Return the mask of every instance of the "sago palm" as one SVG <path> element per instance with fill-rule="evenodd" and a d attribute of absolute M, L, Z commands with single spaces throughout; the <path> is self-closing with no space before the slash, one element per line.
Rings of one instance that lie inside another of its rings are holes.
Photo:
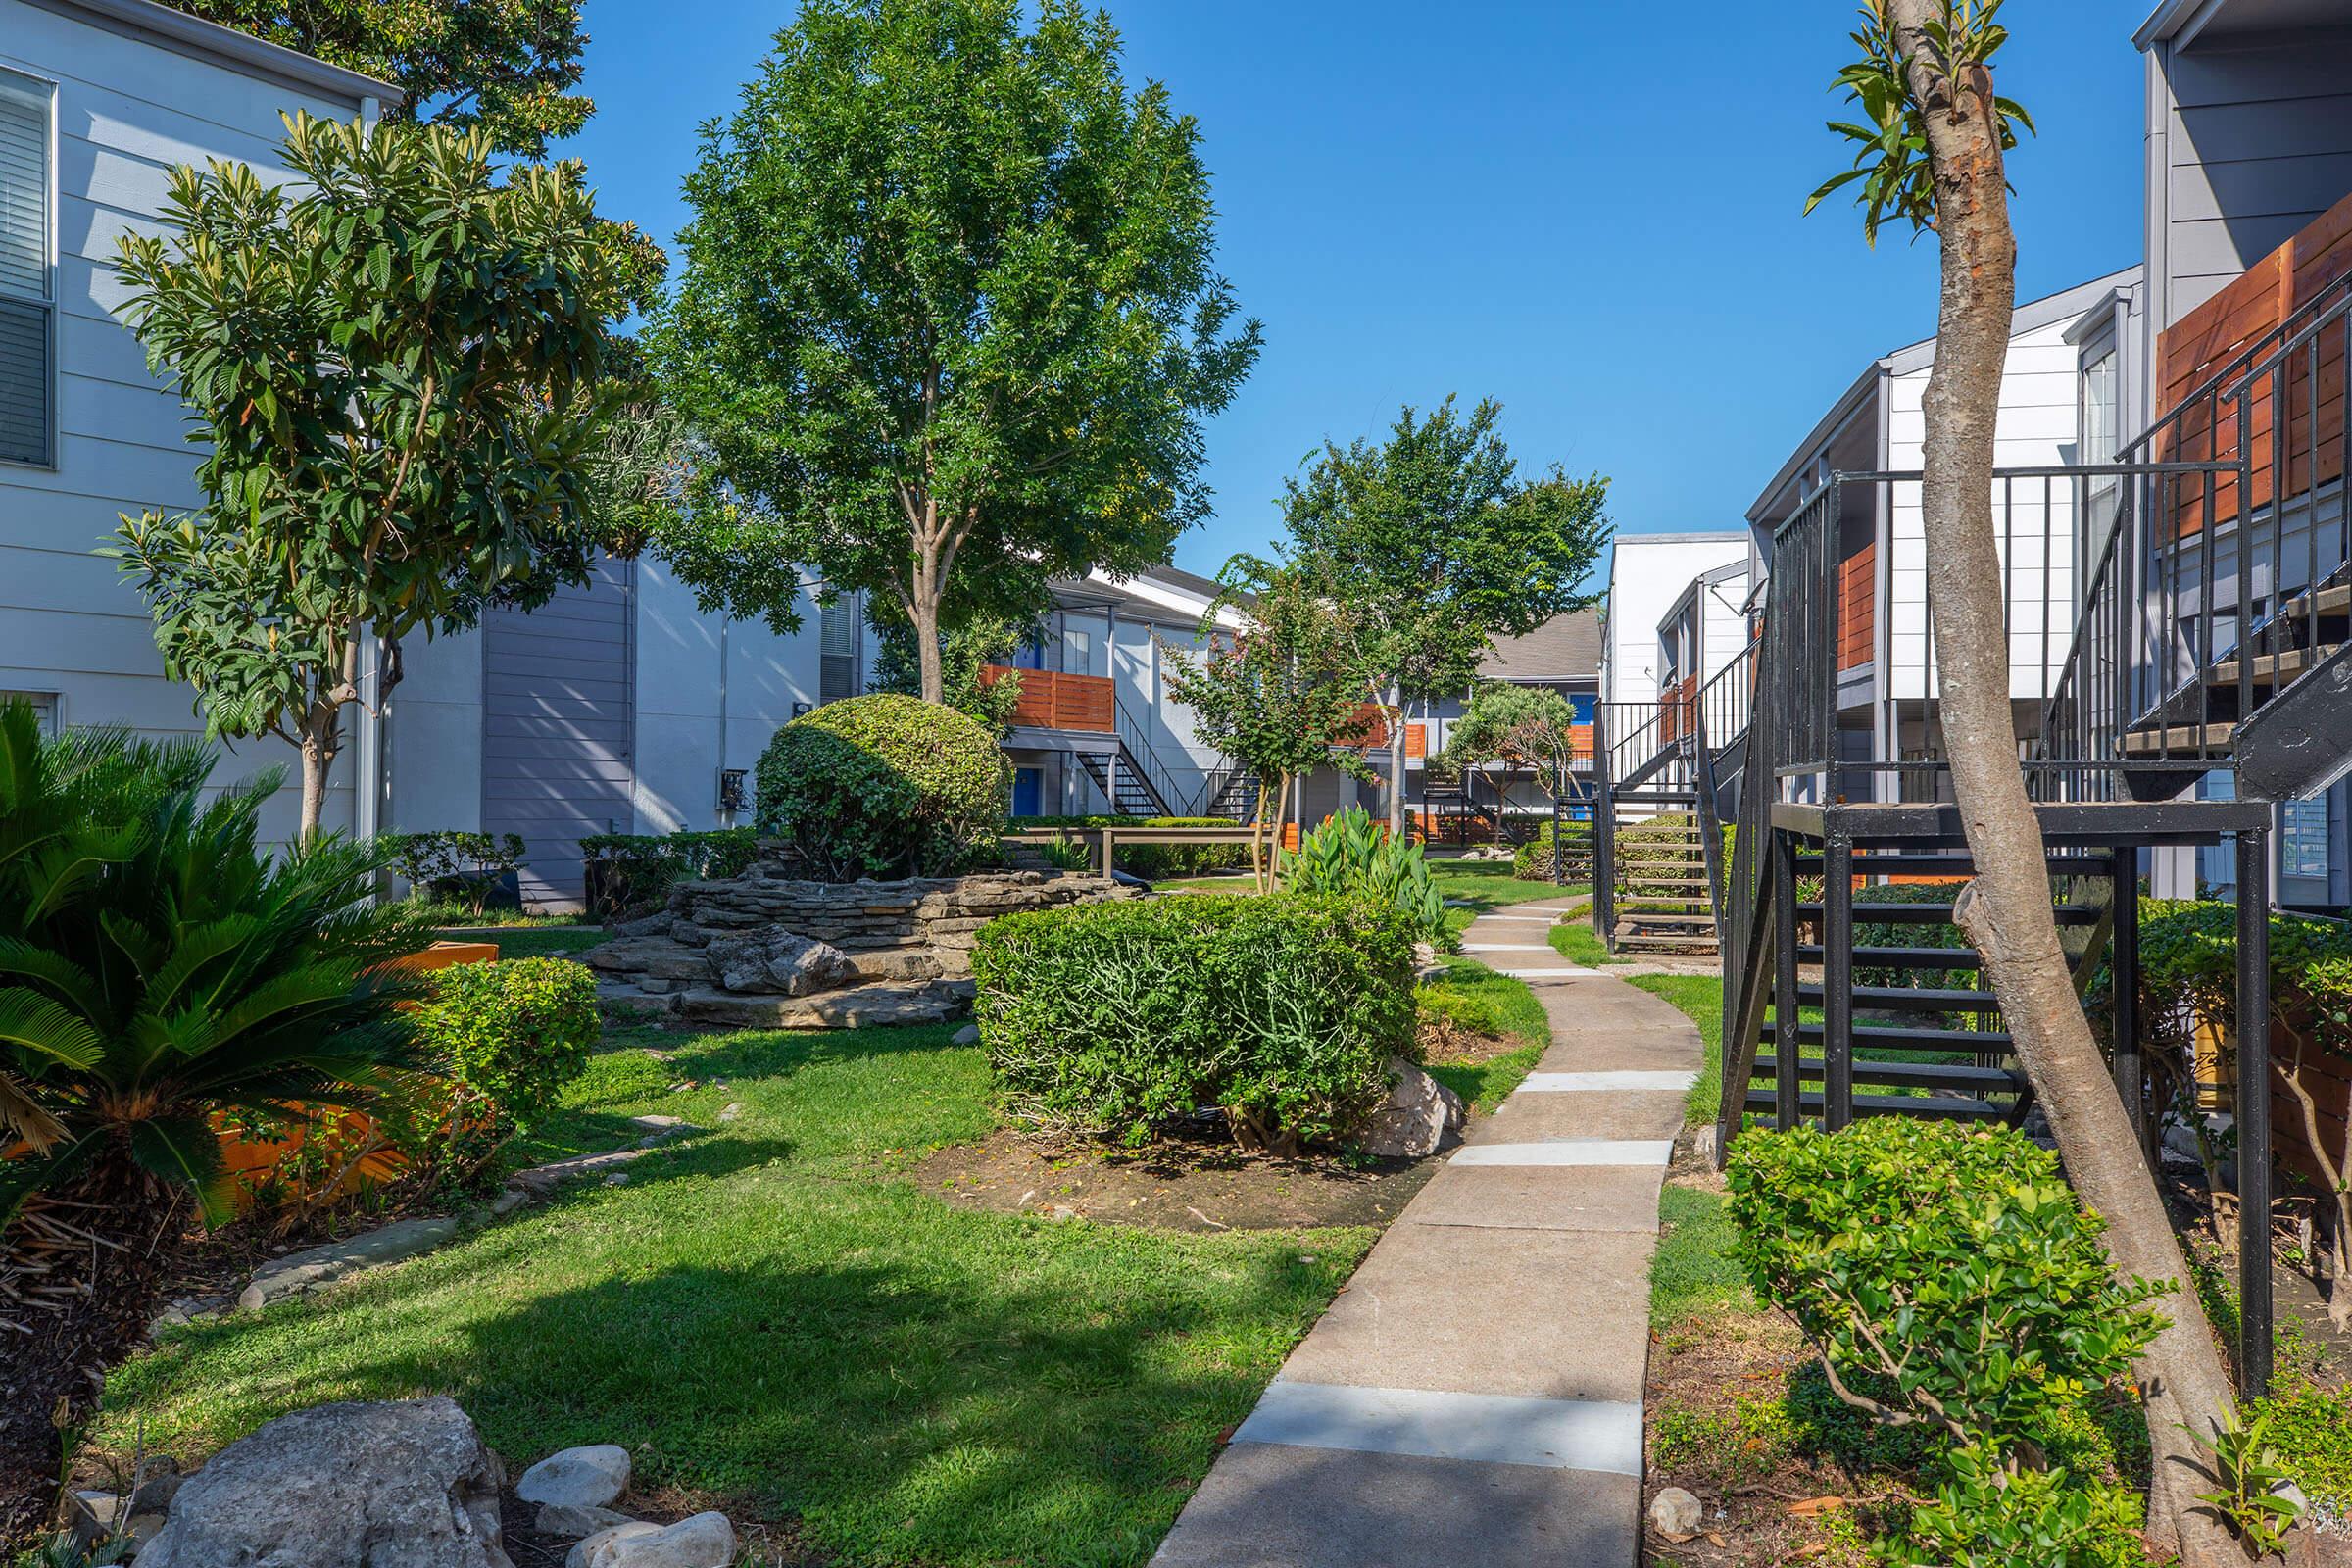
<path fill-rule="evenodd" d="M 396 1004 L 406 986 L 382 966 L 424 939 L 412 918 L 368 902 L 378 852 L 333 838 L 278 858 L 260 840 L 259 817 L 274 776 L 211 792 L 212 756 L 196 743 L 152 744 L 104 730 L 44 739 L 28 708 L 0 706 L 0 1333 L 12 1346 L 0 1372 L 0 1535 L 37 1505 L 56 1454 L 53 1419 L 77 1407 L 151 1321 L 192 1217 L 224 1218 L 228 1195 L 213 1115 L 245 1107 L 300 1116 L 304 1107 L 365 1105 L 415 1054 L 413 1033 Z"/>

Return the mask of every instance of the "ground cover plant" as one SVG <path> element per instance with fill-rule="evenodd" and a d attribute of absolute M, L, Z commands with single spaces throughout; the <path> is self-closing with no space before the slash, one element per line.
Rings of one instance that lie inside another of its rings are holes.
<path fill-rule="evenodd" d="M 1391 907 L 1344 899 L 1207 894 L 1063 906 L 1002 917 L 982 929 L 973 956 L 977 1017 L 1009 1113 L 1030 1126 L 1140 1145 L 1170 1125 L 1217 1110 L 1243 1148 L 1288 1151 L 1347 1140 L 1388 1091 L 1390 1059 L 1413 1054 L 1412 931 Z"/>
<path fill-rule="evenodd" d="M 532 1161 L 632 1142 L 631 1116 L 660 1110 L 710 1129 L 644 1156 L 625 1187 L 584 1186 L 432 1254 L 284 1307 L 173 1331 L 110 1384 L 101 1446 L 198 1455 L 278 1414 L 327 1398 L 399 1398 L 429 1388 L 453 1393 L 498 1450 L 519 1463 L 570 1443 L 625 1443 L 645 1485 L 725 1504 L 740 1521 L 796 1525 L 801 1542 L 843 1567 L 1085 1568 L 1144 1562 L 1236 1423 L 1371 1244 L 1370 1228 L 1182 1234 L 957 1208 L 905 1178 L 927 1151 L 984 1138 L 995 1124 L 987 1060 L 941 1027 L 810 1034 L 616 1035 L 510 1158 Z"/>

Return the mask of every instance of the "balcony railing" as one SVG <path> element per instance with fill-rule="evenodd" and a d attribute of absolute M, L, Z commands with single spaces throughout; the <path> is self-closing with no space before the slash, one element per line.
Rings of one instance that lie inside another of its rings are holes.
<path fill-rule="evenodd" d="M 1018 675 L 1021 691 L 1010 721 L 1016 726 L 1108 735 L 1116 732 L 1116 703 L 1114 685 L 1110 678 L 1074 673 L 986 665 L 981 672 L 984 684 L 992 684 L 1007 675 Z"/>

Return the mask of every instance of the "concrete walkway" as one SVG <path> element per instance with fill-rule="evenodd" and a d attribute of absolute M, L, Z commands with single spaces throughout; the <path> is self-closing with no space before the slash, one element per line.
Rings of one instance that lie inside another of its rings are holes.
<path fill-rule="evenodd" d="M 1407 1205 L 1235 1434 L 1152 1561 L 1161 1568 L 1636 1568 L 1640 1535 L 1649 1267 L 1663 1178 L 1704 1049 L 1687 1017 L 1659 999 L 1537 947 L 1559 903 L 1511 906 L 1473 922 L 1464 945 L 1480 960 L 1527 978 L 1547 1008 L 1555 1041 L 1532 1076 L 1471 1133 L 1444 1169 Z"/>

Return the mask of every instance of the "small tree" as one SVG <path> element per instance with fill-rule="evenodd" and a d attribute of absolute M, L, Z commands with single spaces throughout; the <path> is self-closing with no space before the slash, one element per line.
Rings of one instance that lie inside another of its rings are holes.
<path fill-rule="evenodd" d="M 168 669 L 196 688 L 214 735 L 283 737 L 301 753 L 302 837 L 317 833 L 328 770 L 342 746 L 345 709 L 361 700 L 361 640 L 369 627 L 387 647 L 378 700 L 397 680 L 402 637 L 469 627 L 490 603 L 533 606 L 586 573 L 598 513 L 589 473 L 605 451 L 606 316 L 644 273 L 629 230 L 598 221 L 578 165 L 519 169 L 496 184 L 487 137 L 435 128 L 345 124 L 292 118 L 284 157 L 302 188 L 269 187 L 245 165 L 174 170 L 163 218 L 171 239 L 131 234 L 121 242 L 127 316 L 157 368 L 173 372 L 206 454 L 196 472 L 207 503 L 191 514 L 124 517 L 114 554 L 151 606 Z"/>
<path fill-rule="evenodd" d="M 428 0 L 424 3 L 286 4 L 286 0 L 168 0 L 179 9 L 391 82 L 405 90 L 402 102 L 387 108 L 387 119 L 482 130 L 500 152 L 542 158 L 549 140 L 576 133 L 594 111 L 591 99 L 569 91 L 580 80 L 586 36 L 580 29 L 580 0 Z"/>
<path fill-rule="evenodd" d="M 1580 758 L 1590 761 L 1592 750 L 1591 727 L 1577 719 L 1573 703 L 1551 689 L 1492 682 L 1477 688 L 1461 716 L 1451 724 L 1442 761 L 1458 770 L 1492 760 L 1512 760 L 1529 766 L 1546 795 L 1558 798 Z"/>
<path fill-rule="evenodd" d="M 1347 611 L 1369 699 L 1382 712 L 1390 745 L 1390 828 L 1404 828 L 1405 704 L 1466 691 L 1496 635 L 1520 635 L 1595 598 L 1579 590 L 1609 538 L 1605 478 L 1570 479 L 1556 466 L 1536 480 L 1523 479 L 1495 428 L 1500 405 L 1484 400 L 1464 418 L 1450 396 L 1425 417 L 1406 407 L 1379 447 L 1359 440 L 1344 450 L 1330 444 L 1302 477 L 1289 481 L 1283 509 L 1298 554 Z"/>
<path fill-rule="evenodd" d="M 2042 833 L 2018 764 L 1997 535 L 1992 511 L 1995 423 L 2014 307 L 2016 247 L 2008 217 L 2004 157 L 2026 116 L 1994 92 L 1990 62 L 2008 34 L 1994 20 L 2000 0 L 1870 0 L 1853 39 L 1863 55 L 1839 75 L 1870 122 L 1831 126 L 1856 143 L 1855 166 L 1815 191 L 1807 206 L 1857 180 L 1869 238 L 1888 220 L 1938 235 L 1942 278 L 1936 354 L 1924 398 L 1922 522 L 1939 670 L 1939 712 L 1958 808 L 1977 873 L 1960 897 L 1955 917 L 1978 952 L 2075 1188 L 2109 1226 L 2105 1242 L 2119 1281 L 2159 1281 L 2153 1303 L 2168 1321 L 2140 1359 L 2156 1471 L 2151 1527 L 2177 1540 L 2187 1568 L 2243 1560 L 2224 1527 L 2192 1494 L 2199 1440 L 2212 1441 L 2233 1407 L 2229 1385 L 2168 1213 L 2081 1004 L 2054 922 Z"/>
<path fill-rule="evenodd" d="M 1251 845 L 1252 868 L 1260 891 L 1271 891 L 1274 860 L 1268 845 L 1279 850 L 1291 785 L 1298 777 L 1330 765 L 1370 782 L 1373 774 L 1347 746 L 1359 724 L 1361 671 L 1353 662 L 1354 640 L 1341 615 L 1304 572 L 1236 556 L 1223 574 L 1229 590 L 1212 605 L 1200 629 L 1210 645 L 1203 652 L 1162 645 L 1169 694 L 1193 713 L 1196 736 L 1223 753 L 1259 781 L 1259 793 Z M 1218 628 L 1216 611 L 1227 604 L 1241 607 L 1248 623 L 1238 636 Z"/>
<path fill-rule="evenodd" d="M 1131 93 L 1119 72 L 1119 40 L 1107 18 L 1069 0 L 1042 0 L 1026 29 L 1016 0 L 809 0 L 746 91 L 740 112 L 706 130 L 699 167 L 688 176 L 683 282 L 650 338 L 674 401 L 709 450 L 696 507 L 655 548 L 712 610 L 797 626 L 801 567 L 894 606 L 913 631 L 920 696 L 943 700 L 939 633 L 979 614 L 1026 621 L 1046 610 L 1048 579 L 1098 565 L 1131 571 L 1164 562 L 1177 534 L 1205 513 L 1200 418 L 1224 408 L 1259 351 L 1254 321 L 1234 330 L 1232 291 L 1213 270 L 1213 212 L 1195 126 L 1154 83 Z"/>

